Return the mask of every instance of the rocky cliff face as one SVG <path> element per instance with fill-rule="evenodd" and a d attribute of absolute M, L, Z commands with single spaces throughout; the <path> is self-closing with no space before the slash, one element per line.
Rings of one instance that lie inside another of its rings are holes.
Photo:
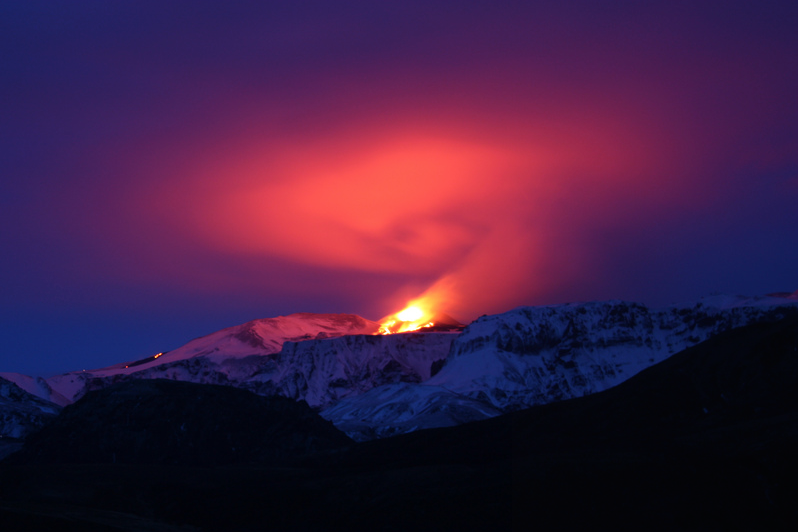
<path fill-rule="evenodd" d="M 42 399 L 29 393 L 10 381 L 0 377 L 0 439 L 22 439 L 39 429 L 50 420 L 54 418 L 61 409 L 58 405 Z"/>
<path fill-rule="evenodd" d="M 767 299 L 757 300 L 710 299 L 691 305 L 652 309 L 640 304 L 616 301 L 537 307 L 522 307 L 503 314 L 481 318 L 470 325 L 452 346 L 452 351 L 441 371 L 427 382 L 472 396 L 479 395 L 498 408 L 510 409 L 594 393 L 618 384 L 647 367 L 721 332 L 751 323 L 766 320 L 774 321 L 797 309 L 796 305 Z"/>
<path fill-rule="evenodd" d="M 114 372 L 109 369 L 71 374 L 61 378 L 70 378 L 69 384 L 75 388 L 74 397 L 80 397 L 87 392 L 130 380 L 159 378 L 208 384 L 218 384 L 238 387 L 266 396 L 277 395 L 307 402 L 314 408 L 325 408 L 346 397 L 358 395 L 383 384 L 403 382 L 417 383 L 428 379 L 436 364 L 442 364 L 456 335 L 449 333 L 409 333 L 398 335 L 354 335 L 297 342 L 286 342 L 281 352 L 239 357 L 227 357 L 200 355 L 157 365 L 133 372 Z"/>
<path fill-rule="evenodd" d="M 467 327 L 452 344 L 451 350 L 440 371 L 424 382 L 399 388 L 392 386 L 378 387 L 361 396 L 344 399 L 322 414 L 358 440 L 421 428 L 441 426 L 440 410 L 456 406 L 461 417 L 478 419 L 494 412 L 504 412 L 591 394 L 619 384 L 644 369 L 721 332 L 759 321 L 774 321 L 798 312 L 795 302 L 779 298 L 746 299 L 720 296 L 693 304 L 654 309 L 639 304 L 619 301 L 518 308 L 502 314 L 482 317 Z M 434 409 L 428 402 L 435 397 Z"/>
<path fill-rule="evenodd" d="M 345 397 L 356 396 L 381 385 L 396 383 L 419 383 L 428 380 L 436 364 L 444 360 L 456 335 L 448 333 L 406 333 L 401 335 L 349 336 L 323 341 L 291 342 L 285 344 L 281 352 L 269 360 L 269 364 L 249 380 L 249 385 L 258 387 L 260 393 L 275 394 L 307 401 L 311 406 L 323 408 L 336 403 Z"/>

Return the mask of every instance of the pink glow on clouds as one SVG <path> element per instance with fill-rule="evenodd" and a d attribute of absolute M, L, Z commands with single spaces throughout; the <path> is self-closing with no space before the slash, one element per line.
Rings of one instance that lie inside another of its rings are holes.
<path fill-rule="evenodd" d="M 337 76 L 323 94 L 280 95 L 275 101 L 247 90 L 225 93 L 208 112 L 214 118 L 203 128 L 181 131 L 181 137 L 142 138 L 138 146 L 122 146 L 106 164 L 129 167 L 136 188 L 103 192 L 103 204 L 115 212 L 90 231 L 101 241 L 114 242 L 125 232 L 140 236 L 124 239 L 129 249 L 141 249 L 136 262 L 115 262 L 105 271 L 146 284 L 155 280 L 183 286 L 185 290 L 221 293 L 246 287 L 304 295 L 336 292 L 336 274 L 355 280 L 359 274 L 391 277 L 391 282 L 350 283 L 346 290 L 379 317 L 403 307 L 407 300 L 424 295 L 461 319 L 539 301 L 557 302 L 574 286 L 601 286 L 607 235 L 624 236 L 689 216 L 727 198 L 718 176 L 730 147 L 754 119 L 742 112 L 735 121 L 703 90 L 700 69 L 670 64 L 657 74 L 661 84 L 648 80 L 649 69 L 617 79 L 610 74 L 580 73 L 575 80 L 548 75 L 518 83 L 517 65 L 510 61 L 487 66 L 490 75 L 469 81 L 469 93 L 457 92 L 465 74 L 456 70 L 433 85 L 418 84 L 428 74 L 400 64 L 391 79 L 362 79 L 356 72 Z M 243 264 L 244 275 L 215 266 L 219 260 Z M 769 165 L 754 145 L 749 156 L 737 149 L 739 157 Z M 789 150 L 767 147 L 775 162 L 789 159 Z M 746 86 L 724 97 L 739 100 L 753 90 Z M 672 90 L 673 85 L 696 88 L 691 98 Z M 738 77 L 723 65 L 720 77 Z M 296 273 L 290 265 L 302 265 L 306 274 Z"/>
<path fill-rule="evenodd" d="M 650 217 L 668 216 L 675 204 L 685 204 L 686 182 L 663 173 L 670 165 L 656 135 L 634 129 L 634 121 L 619 114 L 600 124 L 586 111 L 578 118 L 562 116 L 559 121 L 524 123 L 508 117 L 504 128 L 482 123 L 463 128 L 464 116 L 457 117 L 449 127 L 363 120 L 355 126 L 268 143 L 244 139 L 216 147 L 177 172 L 175 177 L 147 188 L 130 210 L 138 213 L 148 207 L 158 225 L 182 235 L 180 239 L 243 260 L 281 260 L 336 270 L 397 275 L 405 279 L 405 287 L 390 293 L 364 293 L 359 297 L 379 299 L 385 315 L 422 294 L 446 311 L 467 319 L 484 312 L 499 310 L 548 293 L 577 276 L 588 276 L 592 258 L 582 243 L 591 229 L 626 221 L 645 213 Z M 283 279 L 301 293 L 303 279 Z"/>

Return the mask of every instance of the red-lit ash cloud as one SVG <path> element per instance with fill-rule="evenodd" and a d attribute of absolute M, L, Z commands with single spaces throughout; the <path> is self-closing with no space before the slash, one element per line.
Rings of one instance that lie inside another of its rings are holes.
<path fill-rule="evenodd" d="M 719 80 L 736 80 L 738 60 L 690 57 L 673 64 L 670 50 L 656 47 L 644 62 L 611 32 L 586 49 L 563 42 L 563 61 L 537 63 L 500 53 L 488 64 L 429 66 L 409 61 L 362 70 L 310 70 L 294 81 L 303 90 L 248 93 L 242 84 L 213 110 L 219 124 L 164 143 L 173 151 L 151 155 L 155 178 L 145 165 L 137 172 L 149 176 L 138 195 L 127 201 L 133 220 L 125 226 L 140 228 L 147 245 L 171 260 L 137 261 L 133 274 L 183 283 L 186 290 L 251 291 L 270 298 L 276 291 L 299 300 L 324 290 L 326 303 L 345 293 L 349 306 L 323 310 L 359 312 L 373 318 L 392 314 L 412 304 L 464 320 L 523 304 L 551 303 L 583 298 L 636 297 L 634 290 L 650 283 L 635 265 L 675 264 L 687 250 L 680 244 L 709 206 L 722 203 L 728 153 L 740 153 L 738 136 L 750 129 L 746 115 L 734 122 L 703 85 L 706 65 L 714 65 Z M 747 90 L 727 96 L 741 103 L 752 101 Z M 604 32 L 586 19 L 585 32 Z M 755 161 L 762 148 L 752 147 L 752 156 L 739 155 Z M 669 266 L 661 266 L 660 278 L 670 275 Z M 773 154 L 790 153 L 787 146 Z"/>
<path fill-rule="evenodd" d="M 408 287 L 393 294 L 372 294 L 384 301 L 385 313 L 398 311 L 410 302 L 430 311 L 443 311 L 462 319 L 511 306 L 566 282 L 584 268 L 583 253 L 572 232 L 606 209 L 623 218 L 619 204 L 635 194 L 637 205 L 645 205 L 647 190 L 634 181 L 646 150 L 623 151 L 624 131 L 617 123 L 594 130 L 584 123 L 569 126 L 573 134 L 546 135 L 544 130 L 518 131 L 514 139 L 481 131 L 467 135 L 441 128 L 433 134 L 422 134 L 407 126 L 393 130 L 388 125 L 346 130 L 334 135 L 294 143 L 248 144 L 229 149 L 198 166 L 186 191 L 179 221 L 184 230 L 214 250 L 240 257 L 274 258 L 336 270 L 385 273 L 406 277 Z M 662 198 L 665 187 L 652 191 Z"/>
<path fill-rule="evenodd" d="M 761 132 L 785 127 L 795 100 L 783 68 L 795 54 L 779 42 L 794 42 L 791 28 L 748 28 L 750 17 L 720 21 L 713 12 L 680 6 L 602 12 L 565 5 L 545 8 L 529 3 L 522 6 L 437 14 L 441 23 L 421 27 L 413 39 L 389 17 L 375 27 L 357 24 L 350 31 L 324 15 L 299 39 L 270 18 L 234 35 L 228 54 L 211 54 L 201 68 L 187 68 L 182 54 L 161 65 L 162 49 L 155 47 L 153 79 L 174 81 L 173 97 L 150 109 L 150 92 L 135 90 L 150 118 L 137 130 L 138 112 L 119 124 L 124 135 L 107 134 L 104 126 L 86 143 L 85 168 L 98 176 L 66 197 L 55 191 L 47 212 L 58 212 L 58 231 L 69 234 L 77 257 L 69 273 L 91 287 L 103 276 L 109 286 L 139 286 L 180 295 L 236 306 L 269 299 L 269 312 L 318 310 L 356 312 L 377 319 L 413 305 L 445 312 L 462 321 L 517 305 L 669 292 L 671 287 L 652 290 L 651 269 L 668 285 L 675 269 L 703 268 L 703 279 L 712 279 L 722 259 L 708 262 L 703 242 L 728 231 L 714 219 L 765 181 L 753 176 L 727 187 L 729 169 L 777 170 L 793 161 L 794 141 L 775 142 Z M 787 181 L 774 197 L 796 193 Z M 125 95 L 115 107 L 133 110 Z M 195 37 L 205 44 L 205 30 Z"/>

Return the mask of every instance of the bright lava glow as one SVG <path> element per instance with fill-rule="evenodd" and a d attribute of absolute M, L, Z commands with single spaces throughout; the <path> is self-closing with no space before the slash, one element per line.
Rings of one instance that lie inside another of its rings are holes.
<path fill-rule="evenodd" d="M 414 305 L 410 305 L 405 309 L 387 317 L 381 320 L 380 325 L 379 334 L 390 334 L 413 331 L 423 328 L 434 326 L 434 322 L 428 318 L 431 314 Z"/>
<path fill-rule="evenodd" d="M 424 314 L 422 310 L 415 306 L 411 306 L 396 314 L 396 316 L 400 321 L 407 322 L 413 322 L 421 319 Z"/>

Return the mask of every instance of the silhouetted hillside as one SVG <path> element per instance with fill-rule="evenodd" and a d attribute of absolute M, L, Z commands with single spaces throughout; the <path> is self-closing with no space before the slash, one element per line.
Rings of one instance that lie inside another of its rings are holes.
<path fill-rule="evenodd" d="M 199 384 L 159 379 L 130 381 L 88 393 L 75 404 L 67 406 L 53 423 L 28 439 L 23 450 L 13 460 L 46 463 L 133 463 L 210 465 L 249 462 L 272 462 L 299 454 L 342 447 L 352 442 L 348 438 L 303 403 L 280 397 L 262 397 L 248 391 L 225 386 Z"/>

